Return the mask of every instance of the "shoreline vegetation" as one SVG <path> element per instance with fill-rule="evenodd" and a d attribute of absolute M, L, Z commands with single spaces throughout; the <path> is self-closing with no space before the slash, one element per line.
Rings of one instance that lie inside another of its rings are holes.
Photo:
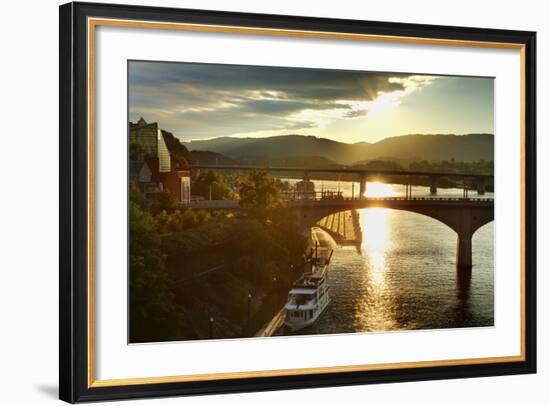
<path fill-rule="evenodd" d="M 138 190 L 132 189 L 130 195 L 130 339 L 131 343 L 217 338 L 252 337 L 282 306 L 291 283 L 300 275 L 306 260 L 307 239 L 290 218 L 280 212 L 284 205 L 279 192 L 285 188 L 285 183 L 269 177 L 264 171 L 253 171 L 248 176 L 230 180 L 213 173 L 205 173 L 194 180 L 199 191 L 202 182 L 216 185 L 213 189 L 214 198 L 238 198 L 243 210 L 233 213 L 185 209 L 175 209 L 169 195 L 161 193 L 152 201 L 146 200 Z M 235 188 L 230 187 L 231 181 L 235 182 Z"/>

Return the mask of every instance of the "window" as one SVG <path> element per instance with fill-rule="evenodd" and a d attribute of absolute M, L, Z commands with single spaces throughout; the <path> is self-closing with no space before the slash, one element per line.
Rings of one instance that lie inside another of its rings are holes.
<path fill-rule="evenodd" d="M 181 202 L 188 203 L 190 202 L 191 195 L 190 188 L 190 178 L 188 177 L 181 177 L 180 180 L 180 194 Z"/>

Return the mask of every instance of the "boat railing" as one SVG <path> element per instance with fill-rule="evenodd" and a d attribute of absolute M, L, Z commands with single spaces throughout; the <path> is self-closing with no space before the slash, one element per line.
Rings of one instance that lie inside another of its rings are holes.
<path fill-rule="evenodd" d="M 300 306 L 304 306 L 304 307 L 311 304 L 314 304 L 315 300 L 315 297 L 313 296 L 308 300 L 304 301 L 300 300 L 296 300 L 296 298 L 294 297 L 290 297 L 288 302 L 290 302 L 290 304 L 295 305 L 297 310 L 298 310 Z"/>

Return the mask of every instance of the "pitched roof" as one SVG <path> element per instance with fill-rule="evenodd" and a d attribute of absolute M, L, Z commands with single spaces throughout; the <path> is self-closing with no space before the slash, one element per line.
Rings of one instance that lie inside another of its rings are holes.
<path fill-rule="evenodd" d="M 130 122 L 130 129 L 137 129 L 153 126 L 157 127 L 158 126 L 156 122 L 148 123 L 142 118 L 144 117 L 140 117 L 140 118 L 136 123 Z"/>

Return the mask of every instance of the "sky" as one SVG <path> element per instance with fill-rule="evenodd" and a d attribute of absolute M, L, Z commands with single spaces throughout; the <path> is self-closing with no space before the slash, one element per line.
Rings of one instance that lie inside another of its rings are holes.
<path fill-rule="evenodd" d="M 208 64 L 130 61 L 129 66 L 129 120 L 135 122 L 142 116 L 147 122 L 158 122 L 161 128 L 171 132 L 182 141 L 230 136 L 235 137 L 260 137 L 291 134 L 312 135 L 348 143 L 365 142 L 376 142 L 388 137 L 409 134 L 458 134 L 494 132 L 494 78 L 485 78 L 377 72 Z"/>

